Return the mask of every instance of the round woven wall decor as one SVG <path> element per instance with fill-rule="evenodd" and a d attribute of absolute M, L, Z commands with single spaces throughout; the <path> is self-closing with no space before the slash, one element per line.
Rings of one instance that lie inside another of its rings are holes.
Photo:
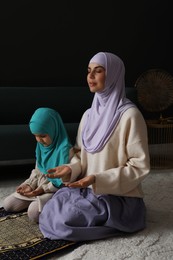
<path fill-rule="evenodd" d="M 150 69 L 140 75 L 138 79 L 136 81 L 135 86 L 137 90 L 137 96 L 139 104 L 147 111 L 152 112 L 160 112 L 166 109 L 171 105 L 173 104 L 173 76 L 166 71 L 159 69 Z"/>

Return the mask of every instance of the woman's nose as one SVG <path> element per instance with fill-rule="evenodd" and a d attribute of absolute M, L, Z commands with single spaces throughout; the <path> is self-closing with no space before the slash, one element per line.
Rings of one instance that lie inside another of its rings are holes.
<path fill-rule="evenodd" d="M 94 72 L 90 72 L 89 75 L 90 78 L 94 78 L 95 74 Z"/>

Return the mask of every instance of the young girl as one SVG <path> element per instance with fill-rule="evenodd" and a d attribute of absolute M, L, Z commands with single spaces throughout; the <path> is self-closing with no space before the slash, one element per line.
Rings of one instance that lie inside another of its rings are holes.
<path fill-rule="evenodd" d="M 64 126 L 61 118 L 57 111 L 50 108 L 38 108 L 34 113 L 30 121 L 29 125 L 31 132 L 35 137 L 37 142 L 36 149 L 36 167 L 32 171 L 30 177 L 26 180 L 17 188 L 15 192 L 7 197 L 4 201 L 3 206 L 6 211 L 14 212 L 18 212 L 28 208 L 28 216 L 31 221 L 38 222 L 39 213 L 40 213 L 44 205 L 52 196 L 62 185 L 62 182 L 60 178 L 50 179 L 45 175 L 48 169 L 56 166 L 68 163 L 70 155 L 72 152 L 72 147 L 70 143 Z"/>
<path fill-rule="evenodd" d="M 65 187 L 57 191 L 52 198 L 47 202 L 42 211 L 39 218 L 39 227 L 44 236 L 51 239 L 60 239 L 76 241 L 100 239 L 118 235 L 122 232 L 131 233 L 136 232 L 144 228 L 146 224 L 146 211 L 141 184 L 144 179 L 149 174 L 150 166 L 146 125 L 142 114 L 132 102 L 126 98 L 125 91 L 125 68 L 122 60 L 114 54 L 106 52 L 99 52 L 89 61 L 88 68 L 87 80 L 90 91 L 94 93 L 94 97 L 91 107 L 83 115 L 78 131 L 75 148 L 78 149 L 78 154 L 74 156 L 69 165 L 61 166 L 49 170 L 48 177 L 60 178 L 68 177 L 68 182 Z"/>

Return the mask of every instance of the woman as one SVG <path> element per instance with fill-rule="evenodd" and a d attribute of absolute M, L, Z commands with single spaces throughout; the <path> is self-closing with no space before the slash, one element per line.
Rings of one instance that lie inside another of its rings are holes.
<path fill-rule="evenodd" d="M 111 53 L 103 52 L 99 52 L 90 61 L 88 67 L 87 81 L 91 92 L 95 93 L 91 108 L 86 111 L 81 120 L 75 144 L 76 153 L 69 164 L 51 169 L 49 171 L 48 177 L 53 178 L 59 177 L 64 181 L 65 187 L 57 191 L 51 199 L 45 205 L 39 219 L 39 227 L 44 236 L 50 239 L 60 239 L 76 241 L 101 239 L 117 235 L 121 232 L 133 233 L 146 227 L 146 209 L 143 198 L 141 183 L 148 174 L 150 170 L 147 131 L 146 125 L 142 115 L 135 105 L 125 97 L 125 69 L 122 60 L 117 56 Z"/>
<path fill-rule="evenodd" d="M 66 131 L 61 118 L 57 111 L 50 108 L 38 108 L 34 113 L 31 118 L 29 125 L 30 129 L 32 133 L 35 137 L 37 142 L 36 149 L 36 167 L 32 171 L 30 177 L 26 180 L 18 187 L 15 192 L 7 197 L 4 201 L 3 206 L 6 211 L 15 212 L 19 212 L 25 209 L 28 209 L 28 216 L 30 220 L 34 222 L 38 222 L 39 215 L 44 205 L 52 196 L 62 185 L 62 181 L 58 178 L 52 179 L 47 178 L 46 174 L 48 169 L 55 166 L 70 162 L 69 161 L 70 152 L 72 152 L 71 145 L 68 138 Z"/>

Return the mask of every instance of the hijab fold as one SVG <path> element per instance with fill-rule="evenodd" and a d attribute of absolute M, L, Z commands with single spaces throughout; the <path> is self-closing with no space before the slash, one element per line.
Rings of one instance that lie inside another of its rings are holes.
<path fill-rule="evenodd" d="M 105 84 L 103 92 L 97 92 L 95 93 L 91 107 L 86 113 L 86 115 L 84 123 L 84 127 L 82 133 L 82 140 L 85 150 L 91 153 L 100 152 L 109 139 L 112 133 L 116 127 L 121 117 L 126 110 L 133 106 L 135 106 L 130 100 L 126 98 L 125 89 L 125 69 L 123 61 L 119 57 L 114 54 L 106 52 L 99 52 L 90 59 L 89 63 L 96 63 L 105 68 L 106 76 Z"/>
<path fill-rule="evenodd" d="M 52 142 L 49 146 L 45 146 L 37 141 L 36 150 L 36 161 L 38 169 L 44 174 L 46 174 L 48 169 L 65 164 L 69 162 L 69 152 L 71 147 L 72 147 L 67 134 L 65 127 L 61 118 L 58 112 L 50 108 L 46 108 L 38 108 L 34 113 L 31 118 L 29 125 L 32 134 L 48 134 L 52 141 Z M 58 188 L 62 183 L 61 179 L 58 178 L 54 179 L 47 178 Z"/>

